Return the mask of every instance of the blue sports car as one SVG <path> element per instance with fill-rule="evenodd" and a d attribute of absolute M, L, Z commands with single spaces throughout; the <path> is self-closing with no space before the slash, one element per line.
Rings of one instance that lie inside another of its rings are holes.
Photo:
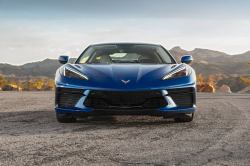
<path fill-rule="evenodd" d="M 161 45 L 138 43 L 108 43 L 104 44 L 97 44 L 88 46 L 73 64 L 68 63 L 68 56 L 59 56 L 59 62 L 63 64 L 56 72 L 55 82 L 56 86 L 55 97 L 55 106 L 57 122 L 68 123 L 76 122 L 77 118 L 90 116 L 111 115 L 138 115 L 161 116 L 164 118 L 172 118 L 177 122 L 189 122 L 193 120 L 194 114 L 196 107 L 196 75 L 194 70 L 188 65 L 193 59 L 191 55 L 182 56 L 181 60 L 182 64 L 178 64 L 167 50 Z"/>

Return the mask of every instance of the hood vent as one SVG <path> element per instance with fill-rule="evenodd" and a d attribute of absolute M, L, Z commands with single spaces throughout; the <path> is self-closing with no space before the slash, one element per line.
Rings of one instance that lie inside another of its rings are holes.
<path fill-rule="evenodd" d="M 178 65 L 174 65 L 170 68 L 172 69 L 176 67 Z"/>

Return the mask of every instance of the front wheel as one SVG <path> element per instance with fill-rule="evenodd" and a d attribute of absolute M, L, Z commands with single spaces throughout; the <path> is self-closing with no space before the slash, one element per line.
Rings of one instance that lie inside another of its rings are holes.
<path fill-rule="evenodd" d="M 191 122 L 193 120 L 194 114 L 193 112 L 191 115 L 183 114 L 179 114 L 178 117 L 174 118 L 174 121 L 177 122 Z"/>
<path fill-rule="evenodd" d="M 56 113 L 56 117 L 58 122 L 63 123 L 72 123 L 76 122 L 76 118 L 69 116 L 68 116 L 64 114 L 62 114 Z"/>

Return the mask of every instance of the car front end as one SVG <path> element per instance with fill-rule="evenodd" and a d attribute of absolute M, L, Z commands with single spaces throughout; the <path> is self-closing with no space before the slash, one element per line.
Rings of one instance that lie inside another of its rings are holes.
<path fill-rule="evenodd" d="M 188 65 L 184 63 L 180 64 L 174 63 L 168 64 L 136 63 L 112 63 L 84 64 L 76 63 L 74 64 L 66 64 L 59 68 L 56 73 L 56 89 L 55 108 L 58 120 L 62 122 L 71 122 L 71 120 L 79 117 L 83 117 L 99 115 L 140 115 L 161 116 L 165 118 L 173 118 L 177 121 L 192 121 L 196 106 L 196 78 L 195 71 Z M 63 119 L 67 121 L 62 121 Z"/>

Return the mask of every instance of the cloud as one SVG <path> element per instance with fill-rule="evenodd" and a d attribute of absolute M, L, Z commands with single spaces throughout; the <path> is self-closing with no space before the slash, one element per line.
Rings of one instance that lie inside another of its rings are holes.
<path fill-rule="evenodd" d="M 40 20 L 72 19 L 89 19 L 87 18 L 96 19 L 115 19 L 142 18 L 180 18 L 212 18 L 216 19 L 235 18 L 249 18 L 250 12 L 248 8 L 250 4 L 249 0 L 228 1 L 230 0 L 211 0 L 207 1 L 195 0 L 157 0 L 153 1 L 149 0 L 137 0 L 139 1 L 131 0 L 122 1 L 112 0 L 105 0 L 105 3 L 99 0 L 70 0 L 72 1 L 64 0 L 45 0 L 41 1 L 29 0 L 6 0 L 1 2 L 0 8 L 1 14 L 6 18 L 18 19 L 22 18 Z"/>
<path fill-rule="evenodd" d="M 52 48 L 48 49 L 50 53 L 56 53 L 63 52 L 65 51 L 61 48 L 57 48 L 59 47 L 55 48 Z"/>
<path fill-rule="evenodd" d="M 109 42 L 136 42 L 159 43 L 168 48 L 178 45 L 187 50 L 191 50 L 197 47 L 212 49 L 233 54 L 242 53 L 249 50 L 250 36 L 249 30 L 250 28 L 250 10 L 245 10 L 249 5 L 238 2 L 218 1 L 213 0 L 209 1 L 197 1 L 193 0 L 187 1 L 173 1 L 161 0 L 151 1 L 147 0 L 143 1 L 120 1 L 108 0 L 101 5 L 95 5 L 101 2 L 96 0 L 88 1 L 47 0 L 41 1 L 28 0 L 20 1 L 9 0 L 3 2 L 0 7 L 0 34 L 1 38 L 0 43 L 0 49 L 1 63 L 5 62 L 17 64 L 22 64 L 28 61 L 32 61 L 41 60 L 47 58 L 56 58 L 60 55 L 68 53 L 72 57 L 77 57 L 81 51 L 91 44 Z"/>
<path fill-rule="evenodd" d="M 7 47 L 7 50 L 11 50 L 12 51 L 16 49 L 12 47 L 11 47 Z"/>
<path fill-rule="evenodd" d="M 66 54 L 64 55 L 71 55 L 73 53 L 69 51 L 68 51 L 64 53 Z"/>
<path fill-rule="evenodd" d="M 139 21 L 136 19 L 132 18 L 130 19 L 121 19 L 119 22 L 122 24 L 135 24 Z"/>
<path fill-rule="evenodd" d="M 100 33 L 105 34 L 111 32 L 111 30 L 106 28 L 97 28 L 92 32 L 95 33 Z"/>
<path fill-rule="evenodd" d="M 60 33 L 63 35 L 69 35 L 69 31 L 67 29 L 63 29 L 63 31 L 62 29 Z"/>

